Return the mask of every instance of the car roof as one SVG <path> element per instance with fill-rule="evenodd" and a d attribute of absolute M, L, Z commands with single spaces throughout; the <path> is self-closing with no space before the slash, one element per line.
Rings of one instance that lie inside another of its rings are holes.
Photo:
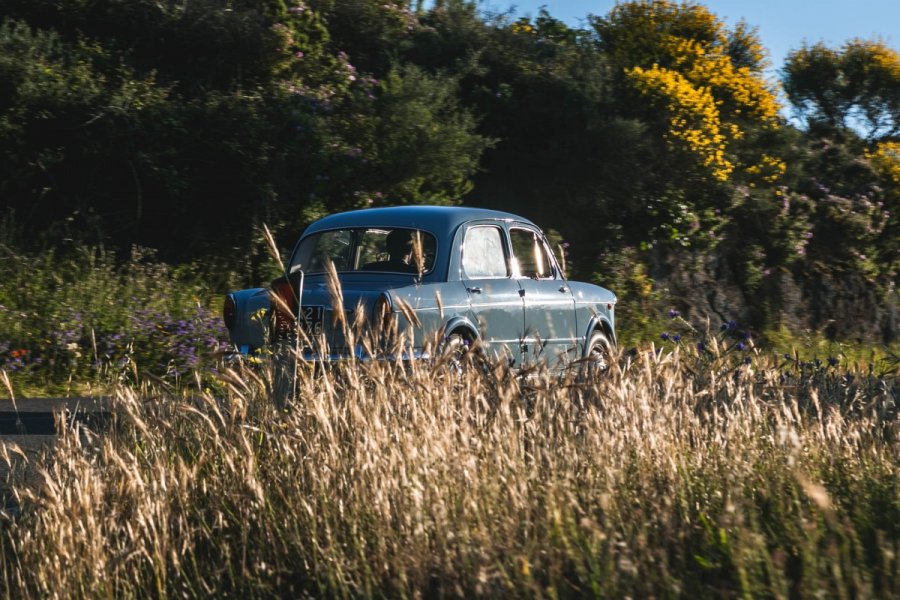
<path fill-rule="evenodd" d="M 414 228 L 429 231 L 439 236 L 452 234 L 461 224 L 475 220 L 492 220 L 515 221 L 532 224 L 528 219 L 506 212 L 471 207 L 410 205 L 404 206 L 365 209 L 338 213 L 325 217 L 313 223 L 305 230 L 303 237 L 315 232 L 325 230 L 358 227 L 395 227 Z"/>

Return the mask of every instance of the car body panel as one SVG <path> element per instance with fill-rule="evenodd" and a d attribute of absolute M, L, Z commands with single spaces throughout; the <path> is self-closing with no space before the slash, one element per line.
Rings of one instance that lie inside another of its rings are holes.
<path fill-rule="evenodd" d="M 253 288 L 233 292 L 229 295 L 235 300 L 235 323 L 229 330 L 231 342 L 237 350 L 243 354 L 264 347 L 267 342 L 269 326 L 269 315 L 271 308 L 271 302 L 267 288 Z"/>
<path fill-rule="evenodd" d="M 465 283 L 469 302 L 469 320 L 476 324 L 484 349 L 495 357 L 505 357 L 515 366 L 521 359 L 521 341 L 524 336 L 524 300 L 520 293 L 521 289 L 516 280 L 508 279 L 466 279 Z"/>
<path fill-rule="evenodd" d="M 323 334 L 317 339 L 326 343 L 327 349 L 314 344 L 305 346 L 303 356 L 309 360 L 328 360 L 343 357 L 367 358 L 361 344 L 350 349 L 340 321 L 375 323 L 378 300 L 386 302 L 393 319 L 411 346 L 404 358 L 431 356 L 436 349 L 434 345 L 453 332 L 475 341 L 490 355 L 506 357 L 513 366 L 524 366 L 543 360 L 556 367 L 583 356 L 586 342 L 596 327 L 605 330 L 613 343 L 615 294 L 599 286 L 566 280 L 540 229 L 527 219 L 505 212 L 463 207 L 406 206 L 352 211 L 328 216 L 310 225 L 297 242 L 288 265 L 292 263 L 303 240 L 322 231 L 365 228 L 410 229 L 430 233 L 435 239 L 433 268 L 424 274 L 353 270 L 337 272 L 344 312 L 343 317 L 333 309 L 327 273 L 304 273 L 297 267 L 282 280 L 290 283 L 295 299 L 293 309 L 307 328 L 311 326 L 307 318 L 320 319 Z M 245 354 L 267 346 L 274 332 L 272 288 L 255 288 L 231 293 L 237 314 L 229 333 L 236 350 Z M 509 229 L 533 231 L 536 245 L 544 247 L 549 271 L 531 278 L 520 272 Z M 500 266 L 497 256 L 501 248 L 505 264 Z M 350 269 L 360 268 L 348 263 Z"/>
<path fill-rule="evenodd" d="M 506 240 L 506 220 L 490 219 L 477 219 L 464 224 L 457 238 L 461 237 L 458 254 L 461 260 L 459 272 L 468 296 L 470 320 L 476 324 L 484 351 L 496 358 L 505 357 L 512 366 L 520 362 L 525 328 L 524 303 L 521 287 L 516 279 L 512 278 L 509 249 Z"/>
<path fill-rule="evenodd" d="M 525 304 L 525 333 L 523 341 L 523 358 L 526 366 L 543 359 L 554 365 L 578 358 L 573 354 L 577 349 L 577 326 L 574 309 L 574 298 L 562 272 L 541 231 L 532 223 L 525 221 L 515 221 L 508 224 L 515 275 L 518 280 Z M 532 238 L 524 247 L 517 247 L 517 236 L 519 242 L 527 238 Z M 537 273 L 539 260 L 543 264 L 542 273 Z"/>
<path fill-rule="evenodd" d="M 443 333 L 443 329 L 454 321 L 467 320 L 469 307 L 465 287 L 461 281 L 440 283 L 427 283 L 390 289 L 387 295 L 399 321 L 400 329 L 411 334 L 414 348 L 424 348 L 429 341 L 428 336 L 437 333 Z M 413 310 L 418 320 L 418 324 L 409 323 L 399 308 L 401 302 Z"/>
<path fill-rule="evenodd" d="M 561 361 L 571 360 L 577 348 L 577 325 L 574 300 L 569 287 L 561 280 L 542 280 L 520 279 L 518 284 L 523 288 L 526 318 L 525 327 L 525 345 L 523 349 L 525 364 L 530 364 L 543 359 L 554 365 Z"/>
<path fill-rule="evenodd" d="M 594 330 L 598 328 L 605 329 L 611 336 L 610 342 L 616 344 L 614 310 L 616 299 L 615 294 L 605 288 L 587 283 L 569 281 L 568 284 L 571 289 L 575 303 L 576 326 L 579 333 L 579 341 L 580 353 L 584 354 L 584 345 Z"/>

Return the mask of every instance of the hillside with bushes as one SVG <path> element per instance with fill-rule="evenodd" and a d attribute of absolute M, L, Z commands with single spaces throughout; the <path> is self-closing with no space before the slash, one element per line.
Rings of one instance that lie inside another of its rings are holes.
<path fill-rule="evenodd" d="M 3 0 L 0 27 L 0 202 L 4 246 L 29 256 L 94 248 L 127 262 L 134 246 L 152 249 L 165 264 L 205 266 L 210 298 L 232 285 L 260 284 L 269 276 L 259 230 L 265 222 L 287 248 L 310 220 L 338 210 L 409 203 L 461 203 L 516 211 L 550 230 L 571 276 L 600 283 L 619 293 L 622 325 L 634 341 L 655 332 L 652 316 L 673 307 L 694 319 L 741 323 L 763 336 L 781 332 L 876 344 L 897 342 L 900 186 L 900 54 L 880 41 L 850 40 L 839 46 L 801 43 L 780 66 L 781 82 L 766 77 L 767 55 L 751 25 L 729 26 L 701 4 L 657 0 L 626 2 L 574 29 L 542 10 L 535 19 L 481 15 L 472 1 L 444 0 L 427 9 L 409 0 L 370 1 L 124 0 Z M 10 291 L 0 295 L 0 305 L 23 311 L 23 298 Z"/>

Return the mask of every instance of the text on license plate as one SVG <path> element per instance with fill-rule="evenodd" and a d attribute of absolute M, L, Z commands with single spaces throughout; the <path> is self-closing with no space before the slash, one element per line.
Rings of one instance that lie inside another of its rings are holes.
<path fill-rule="evenodd" d="M 301 306 L 299 315 L 300 325 L 309 336 L 318 336 L 324 332 L 324 315 L 325 311 L 323 306 Z"/>

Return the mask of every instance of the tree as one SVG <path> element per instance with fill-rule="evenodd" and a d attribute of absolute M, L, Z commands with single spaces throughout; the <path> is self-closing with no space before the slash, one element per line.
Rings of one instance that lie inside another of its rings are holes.
<path fill-rule="evenodd" d="M 592 19 L 601 47 L 615 65 L 625 95 L 636 101 L 634 111 L 654 127 L 672 150 L 690 156 L 700 172 L 720 181 L 727 181 L 736 168 L 754 166 L 758 157 L 738 156 L 739 142 L 745 137 L 747 127 L 777 127 L 779 106 L 773 90 L 763 77 L 764 52 L 753 30 L 742 24 L 730 31 L 706 7 L 691 3 L 678 4 L 664 0 L 619 3 L 606 17 Z"/>
<path fill-rule="evenodd" d="M 0 190 L 3 202 L 30 233 L 63 226 L 68 232 L 87 229 L 81 221 L 88 216 L 95 241 L 111 242 L 125 249 L 135 243 L 160 248 L 163 259 L 176 260 L 204 254 L 247 253 L 255 234 L 252 225 L 264 221 L 290 230 L 289 237 L 322 213 L 386 202 L 458 201 L 468 188 L 488 139 L 475 133 L 476 119 L 457 100 L 457 78 L 398 64 L 376 77 L 360 68 L 328 29 L 331 21 L 343 23 L 335 32 L 358 41 L 382 25 L 389 30 L 361 61 L 377 66 L 385 59 L 376 48 L 410 32 L 396 24 L 416 21 L 402 5 L 359 1 L 354 6 L 374 19 L 360 21 L 367 27 L 354 33 L 348 7 L 321 0 L 322 11 L 302 2 L 239 0 L 76 0 L 72 2 L 8 0 L 5 5 L 16 18 L 0 24 Z"/>
<path fill-rule="evenodd" d="M 870 140 L 886 139 L 900 134 L 900 53 L 881 42 L 856 39 L 848 42 L 838 49 L 831 48 L 820 42 L 812 45 L 805 45 L 789 54 L 782 72 L 784 88 L 797 113 L 811 125 L 823 125 L 830 128 L 859 127 Z"/>

